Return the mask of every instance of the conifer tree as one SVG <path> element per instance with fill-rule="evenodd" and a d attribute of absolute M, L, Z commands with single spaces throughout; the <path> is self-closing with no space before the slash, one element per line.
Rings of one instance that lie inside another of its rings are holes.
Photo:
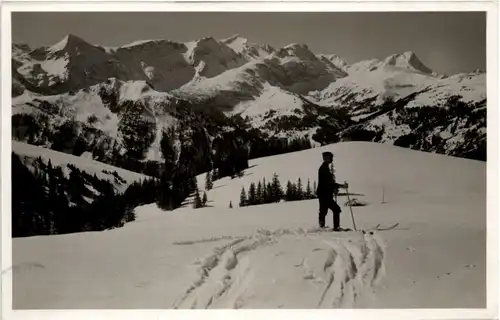
<path fill-rule="evenodd" d="M 268 193 L 266 181 L 265 177 L 264 176 L 262 183 L 262 203 L 268 203 Z"/>
<path fill-rule="evenodd" d="M 310 179 L 308 179 L 306 187 L 306 189 L 304 197 L 306 199 L 312 199 L 312 192 L 310 183 Z"/>
<path fill-rule="evenodd" d="M 279 202 L 281 199 L 283 195 L 283 191 L 277 174 L 275 173 L 273 174 L 272 185 L 272 202 Z"/>
<path fill-rule="evenodd" d="M 256 204 L 262 204 L 264 199 L 263 191 L 261 182 L 259 181 L 257 186 L 256 197 Z"/>
<path fill-rule="evenodd" d="M 205 189 L 207 190 L 211 190 L 213 187 L 213 179 L 211 171 L 209 171 L 206 173 L 205 180 Z"/>
<path fill-rule="evenodd" d="M 247 198 L 246 193 L 244 187 L 243 187 L 241 191 L 240 197 L 240 201 L 239 206 L 242 207 L 246 206 L 247 204 Z"/>
<path fill-rule="evenodd" d="M 160 179 L 159 185 L 158 188 L 158 195 L 156 199 L 157 206 L 163 210 L 172 210 L 173 208 L 171 185 L 164 173 L 163 173 Z"/>
<path fill-rule="evenodd" d="M 299 200 L 303 200 L 303 188 L 301 179 L 299 176 L 298 181 L 296 187 L 296 199 Z"/>
<path fill-rule="evenodd" d="M 231 209 L 233 208 L 232 201 L 230 201 L 229 206 L 230 210 Z"/>
<path fill-rule="evenodd" d="M 288 201 L 292 201 L 293 199 L 293 188 L 292 184 L 290 180 L 288 180 L 287 183 L 286 187 L 285 200 Z"/>
<path fill-rule="evenodd" d="M 248 194 L 248 204 L 250 205 L 254 205 L 256 204 L 257 194 L 256 190 L 255 183 L 252 182 L 250 185 L 249 191 Z"/>
<path fill-rule="evenodd" d="M 270 203 L 274 201 L 273 198 L 273 188 L 270 182 L 268 182 L 266 188 L 266 203 Z"/>
<path fill-rule="evenodd" d="M 291 193 L 292 201 L 294 201 L 298 200 L 297 191 L 297 185 L 295 183 L 291 183 Z"/>
<path fill-rule="evenodd" d="M 198 188 L 196 187 L 194 199 L 193 204 L 193 208 L 199 208 L 203 206 L 202 200 L 200 196 Z"/>
<path fill-rule="evenodd" d="M 206 207 L 208 199 L 207 200 L 207 196 L 206 192 L 204 192 L 202 200 L 202 206 L 205 207 Z"/>
<path fill-rule="evenodd" d="M 200 190 L 198 189 L 197 180 L 195 176 L 190 176 L 187 181 L 187 187 L 188 193 L 194 192 Z"/>

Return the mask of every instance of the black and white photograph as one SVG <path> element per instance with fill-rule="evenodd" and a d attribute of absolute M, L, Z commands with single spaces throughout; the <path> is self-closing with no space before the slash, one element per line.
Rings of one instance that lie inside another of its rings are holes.
<path fill-rule="evenodd" d="M 488 264 L 490 228 L 487 193 L 489 175 L 487 161 L 487 92 L 487 20 L 487 11 L 297 12 L 240 11 L 126 12 L 20 11 L 11 13 L 11 41 L 10 76 L 10 137 L 10 183 L 11 212 L 1 212 L 10 216 L 12 263 L 1 273 L 11 275 L 13 310 L 152 309 L 487 309 L 488 305 Z"/>

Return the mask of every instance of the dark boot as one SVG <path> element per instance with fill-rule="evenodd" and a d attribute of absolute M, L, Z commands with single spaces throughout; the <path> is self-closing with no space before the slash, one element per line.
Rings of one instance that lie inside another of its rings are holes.
<path fill-rule="evenodd" d="M 338 212 L 334 212 L 333 215 L 333 227 L 335 231 L 339 230 L 340 228 L 340 213 Z"/>

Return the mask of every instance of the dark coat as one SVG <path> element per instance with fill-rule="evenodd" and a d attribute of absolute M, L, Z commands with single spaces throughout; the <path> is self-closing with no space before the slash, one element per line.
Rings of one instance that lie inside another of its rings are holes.
<path fill-rule="evenodd" d="M 318 184 L 316 192 L 318 198 L 329 198 L 333 197 L 333 195 L 338 189 L 340 185 L 335 182 L 332 174 L 329 168 L 328 163 L 324 162 L 320 167 L 318 171 Z"/>

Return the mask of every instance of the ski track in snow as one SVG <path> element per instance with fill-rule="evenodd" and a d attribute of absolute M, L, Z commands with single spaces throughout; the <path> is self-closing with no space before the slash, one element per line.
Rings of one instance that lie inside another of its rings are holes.
<path fill-rule="evenodd" d="M 330 241 L 324 241 L 330 248 L 328 259 L 325 262 L 325 271 L 328 272 L 329 280 L 318 303 L 318 307 L 350 307 L 354 304 L 356 300 L 365 290 L 376 287 L 383 274 L 384 266 L 384 251 L 380 241 L 370 234 L 365 234 L 360 244 L 354 245 L 349 241 L 346 243 L 334 243 Z"/>
<path fill-rule="evenodd" d="M 308 257 L 302 255 L 301 263 L 290 265 L 291 268 L 302 268 L 302 281 L 311 281 L 316 285 L 321 287 L 321 294 L 317 299 L 317 308 L 352 308 L 359 297 L 366 293 L 374 292 L 385 274 L 385 252 L 383 242 L 378 234 L 355 232 L 349 234 L 341 233 L 348 236 L 335 237 L 335 233 L 325 232 L 333 237 L 321 237 L 323 231 L 316 229 L 307 230 L 300 228 L 272 230 L 260 229 L 253 235 L 237 237 L 226 236 L 180 242 L 173 243 L 179 245 L 191 245 L 229 239 L 233 240 L 224 245 L 215 248 L 210 255 L 194 263 L 200 265 L 198 269 L 199 275 L 173 305 L 173 309 L 243 308 L 247 298 L 252 296 L 248 291 L 251 279 L 255 276 L 255 271 L 252 267 L 252 254 L 263 247 L 277 244 L 284 237 L 299 239 L 305 237 L 316 242 L 316 247 L 310 251 L 323 255 L 323 269 L 310 267 Z M 286 252 L 279 252 L 276 256 L 284 256 Z"/>

